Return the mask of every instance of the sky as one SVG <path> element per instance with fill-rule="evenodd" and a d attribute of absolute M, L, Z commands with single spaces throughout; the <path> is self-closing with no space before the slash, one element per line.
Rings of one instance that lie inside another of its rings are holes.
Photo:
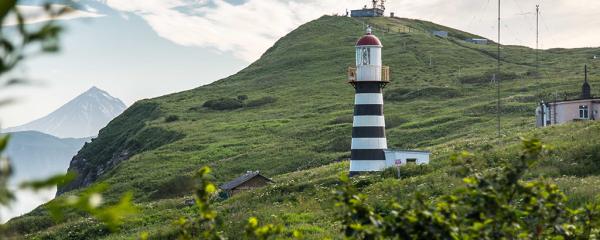
<path fill-rule="evenodd" d="M 193 88 L 210 83 L 239 71 L 254 61 L 278 39 L 302 24 L 326 14 L 344 14 L 347 10 L 359 8 L 371 1 L 355 0 L 167 0 L 80 0 L 79 10 L 59 22 L 67 29 L 62 40 L 62 49 L 59 54 L 30 58 L 11 74 L 32 79 L 33 84 L 0 90 L 0 97 L 16 97 L 17 103 L 0 108 L 0 126 L 7 127 L 23 124 L 47 114 L 91 87 L 96 86 L 121 99 L 129 105 L 140 99 L 150 98 Z M 535 4 L 541 5 L 540 24 L 540 48 L 600 47 L 600 32 L 596 29 L 600 24 L 600 0 L 502 0 L 502 43 L 535 47 Z M 496 40 L 497 24 L 497 0 L 387 0 L 387 13 L 394 12 L 396 16 L 427 20 L 473 33 Z M 22 6 L 31 16 L 35 16 L 36 7 L 30 5 L 37 0 L 24 0 L 29 6 Z M 44 21 L 44 17 L 36 17 L 31 26 L 35 27 L 34 23 Z"/>

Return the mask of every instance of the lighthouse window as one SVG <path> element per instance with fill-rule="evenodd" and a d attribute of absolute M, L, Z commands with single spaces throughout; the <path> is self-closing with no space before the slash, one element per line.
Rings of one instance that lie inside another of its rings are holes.
<path fill-rule="evenodd" d="M 370 63 L 370 48 L 363 48 L 362 51 L 362 65 L 369 65 Z"/>
<path fill-rule="evenodd" d="M 579 114 L 580 119 L 588 119 L 589 117 L 589 110 L 587 105 L 580 105 L 579 108 Z"/>

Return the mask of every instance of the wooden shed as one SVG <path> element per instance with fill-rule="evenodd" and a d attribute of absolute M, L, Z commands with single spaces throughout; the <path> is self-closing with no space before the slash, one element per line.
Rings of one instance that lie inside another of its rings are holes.
<path fill-rule="evenodd" d="M 259 171 L 248 171 L 247 173 L 235 179 L 220 186 L 220 187 L 227 195 L 229 197 L 241 192 L 259 188 L 263 187 L 273 182 L 272 180 L 260 174 Z"/>

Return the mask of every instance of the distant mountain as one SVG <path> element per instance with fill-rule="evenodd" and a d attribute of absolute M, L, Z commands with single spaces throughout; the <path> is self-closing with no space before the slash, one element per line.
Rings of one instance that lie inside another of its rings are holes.
<path fill-rule="evenodd" d="M 106 92 L 93 86 L 92 88 L 77 97 L 48 115 L 42 118 L 20 126 L 5 129 L 4 132 L 37 131 L 52 135 L 61 138 L 80 138 L 96 136 L 101 128 L 105 126 L 114 118 L 119 115 L 126 109 L 126 105 L 122 101 L 117 98 L 113 97 Z"/>
<path fill-rule="evenodd" d="M 0 212 L 3 218 L 0 220 L 5 221 L 13 217 L 19 216 L 30 211 L 40 205 L 50 200 L 54 197 L 55 189 L 47 189 L 37 192 L 33 192 L 28 190 L 18 189 L 19 184 L 26 181 L 45 179 L 52 176 L 65 173 L 69 165 L 71 159 L 85 143 L 89 138 L 76 139 L 72 138 L 62 139 L 46 134 L 34 131 L 10 133 L 11 139 L 4 154 L 11 159 L 13 170 L 13 174 L 10 179 L 10 188 L 16 196 L 16 201 L 12 203 L 11 207 L 0 207 Z"/>
<path fill-rule="evenodd" d="M 11 160 L 14 172 L 11 178 L 12 183 L 18 183 L 25 181 L 36 179 L 41 179 L 61 173 L 65 173 L 73 156 L 78 152 L 89 138 L 69 138 L 63 139 L 39 132 L 33 131 L 27 131 L 25 132 L 17 132 L 11 133 L 11 139 L 7 147 L 6 154 Z"/>

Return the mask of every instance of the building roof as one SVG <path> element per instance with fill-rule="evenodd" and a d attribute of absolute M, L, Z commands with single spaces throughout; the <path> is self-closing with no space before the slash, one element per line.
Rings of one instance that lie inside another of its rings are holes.
<path fill-rule="evenodd" d="M 357 41 L 356 46 L 377 46 L 382 47 L 381 41 L 374 35 L 372 34 L 370 26 L 367 30 L 366 34 Z"/>
<path fill-rule="evenodd" d="M 568 103 L 585 102 L 589 102 L 591 101 L 595 103 L 599 103 L 600 102 L 600 98 L 595 98 L 581 99 L 581 98 L 579 99 L 561 100 L 554 101 L 548 102 L 546 103 L 549 104 L 564 104 Z"/>
<path fill-rule="evenodd" d="M 417 153 L 426 153 L 430 154 L 431 153 L 430 151 L 422 150 L 413 150 L 397 149 L 387 149 L 384 151 L 396 152 L 400 152 Z"/>
<path fill-rule="evenodd" d="M 272 180 L 260 174 L 259 171 L 248 171 L 243 175 L 235 179 L 220 186 L 221 189 L 225 190 L 229 190 L 233 189 L 250 180 L 258 176 L 259 176 L 265 179 L 270 182 L 274 182 Z"/>

